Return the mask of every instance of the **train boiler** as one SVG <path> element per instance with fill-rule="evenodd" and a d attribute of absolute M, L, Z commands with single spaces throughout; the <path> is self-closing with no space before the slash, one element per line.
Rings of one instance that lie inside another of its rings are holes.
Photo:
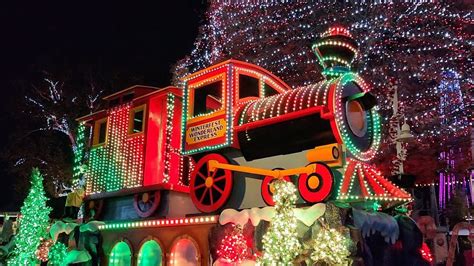
<path fill-rule="evenodd" d="M 317 83 L 293 89 L 267 71 L 254 65 L 234 60 L 229 60 L 186 77 L 183 98 L 182 153 L 193 158 L 195 164 L 190 176 L 190 195 L 197 208 L 203 212 L 214 212 L 224 207 L 241 208 L 259 207 L 272 204 L 273 180 L 278 178 L 297 183 L 301 203 L 312 204 L 330 199 L 349 201 L 383 200 L 394 197 L 401 201 L 409 200 L 409 195 L 382 177 L 379 172 L 365 162 L 373 158 L 380 144 L 380 124 L 375 97 L 370 94 L 370 86 L 358 75 L 350 71 L 350 64 L 357 53 L 357 44 L 345 28 L 336 27 L 329 29 L 313 47 L 322 67 L 325 79 Z M 236 201 L 236 195 L 246 194 Z M 255 196 L 260 193 L 261 198 Z"/>

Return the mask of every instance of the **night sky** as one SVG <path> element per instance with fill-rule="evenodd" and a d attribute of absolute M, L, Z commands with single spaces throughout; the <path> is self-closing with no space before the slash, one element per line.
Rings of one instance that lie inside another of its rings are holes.
<path fill-rule="evenodd" d="M 40 69 L 53 72 L 69 66 L 73 72 L 92 66 L 104 72 L 116 70 L 131 76 L 138 76 L 144 85 L 163 87 L 170 84 L 170 66 L 190 52 L 206 5 L 204 1 L 182 0 L 184 1 L 156 1 L 155 5 L 134 4 L 120 5 L 114 2 L 106 3 L 87 3 L 83 1 L 69 2 L 33 1 L 27 4 L 11 0 L 9 4 L 2 3 L 0 10 L 0 89 L 2 94 L 0 98 L 0 121 L 1 125 L 0 146 L 3 151 L 9 138 L 13 133 L 12 126 L 25 121 L 18 121 L 11 115 L 22 107 L 26 85 L 21 90 L 17 84 L 29 84 L 34 72 Z M 20 206 L 15 201 L 13 186 L 15 177 L 8 174 L 6 170 L 6 163 L 3 159 L 0 163 L 0 210 L 18 210 Z M 124 88 L 113 88 L 117 91 Z"/>

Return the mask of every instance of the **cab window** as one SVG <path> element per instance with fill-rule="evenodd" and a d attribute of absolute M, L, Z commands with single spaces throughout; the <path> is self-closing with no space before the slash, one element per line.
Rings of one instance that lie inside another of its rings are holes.
<path fill-rule="evenodd" d="M 240 74 L 242 75 L 239 75 L 239 99 L 242 99 L 248 97 L 259 97 L 259 79 L 250 76 L 244 75 Z"/>
<path fill-rule="evenodd" d="M 141 105 L 132 109 L 131 108 L 130 115 L 129 134 L 133 134 L 143 132 L 145 123 L 145 105 Z"/>
<path fill-rule="evenodd" d="M 264 90 L 264 96 L 267 97 L 278 94 L 278 91 L 273 88 L 273 87 L 266 83 L 264 83 L 264 87 L 263 92 Z"/>
<path fill-rule="evenodd" d="M 102 118 L 104 119 L 97 120 L 94 125 L 94 130 L 93 145 L 100 145 L 105 143 L 107 138 L 106 139 L 107 129 L 107 118 Z"/>
<path fill-rule="evenodd" d="M 205 114 L 208 114 L 221 109 L 223 105 L 222 92 L 222 80 L 214 82 L 198 88 L 194 88 L 194 101 L 193 116 L 197 116 Z"/>

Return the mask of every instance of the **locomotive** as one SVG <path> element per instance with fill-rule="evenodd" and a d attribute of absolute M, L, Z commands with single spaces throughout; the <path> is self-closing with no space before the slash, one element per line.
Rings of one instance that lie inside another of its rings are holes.
<path fill-rule="evenodd" d="M 103 98 L 109 103 L 107 109 L 78 119 L 82 125 L 91 126 L 93 134 L 86 184 L 87 203 L 86 214 L 99 216 L 105 199 L 112 208 L 107 208 L 109 214 L 103 214 L 110 219 L 126 219 L 131 217 L 117 212 L 130 207 L 125 202 L 133 201 L 133 207 L 139 217 L 148 217 L 160 210 L 160 215 L 170 217 L 201 213 L 215 213 L 226 207 L 238 209 L 273 205 L 273 181 L 277 179 L 295 182 L 299 192 L 298 204 L 302 205 L 331 200 L 353 203 L 377 201 L 389 206 L 410 200 L 410 195 L 383 178 L 379 172 L 366 162 L 374 158 L 380 142 L 380 124 L 375 97 L 370 94 L 370 87 L 360 76 L 350 71 L 350 64 L 357 54 L 357 44 L 346 29 L 333 26 L 312 47 L 321 65 L 325 79 L 317 83 L 292 89 L 289 85 L 268 71 L 256 65 L 231 59 L 184 77 L 184 88 L 169 87 L 158 89 L 146 86 L 135 86 Z M 165 200 L 166 207 L 159 203 Z"/>

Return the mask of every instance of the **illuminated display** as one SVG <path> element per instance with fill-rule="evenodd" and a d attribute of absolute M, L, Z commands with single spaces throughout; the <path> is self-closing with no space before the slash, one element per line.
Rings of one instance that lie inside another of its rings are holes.
<path fill-rule="evenodd" d="M 148 220 L 146 221 L 136 221 L 113 223 L 108 223 L 104 225 L 99 225 L 99 230 L 112 230 L 132 228 L 157 227 L 182 226 L 198 224 L 212 224 L 217 222 L 217 216 L 200 216 L 198 217 L 181 218 L 171 219 Z"/>
<path fill-rule="evenodd" d="M 129 136 L 130 114 L 131 106 L 127 104 L 113 108 L 108 112 L 107 141 L 103 145 L 92 148 L 90 153 L 88 177 L 86 184 L 86 193 L 91 194 L 101 192 L 115 191 L 121 189 L 142 186 L 143 176 L 144 146 L 144 134 L 136 134 Z"/>
<path fill-rule="evenodd" d="M 112 266 L 120 266 L 131 265 L 131 260 L 132 254 L 131 250 L 129 246 L 126 242 L 120 241 L 122 242 L 117 243 L 112 250 L 112 251 L 109 258 L 109 265 Z"/>
<path fill-rule="evenodd" d="M 80 176 L 82 172 L 82 162 L 84 155 L 85 130 L 85 126 L 83 122 L 80 122 L 77 129 L 76 141 L 76 145 L 74 151 L 73 149 L 74 154 L 73 171 L 73 178 L 74 180 L 80 177 Z"/>
<path fill-rule="evenodd" d="M 138 257 L 137 266 L 146 266 L 150 265 L 157 266 L 161 266 L 163 258 L 162 254 L 162 250 L 159 244 L 154 240 L 149 240 L 144 243 L 140 249 Z"/>
<path fill-rule="evenodd" d="M 365 163 L 357 161 L 349 158 L 344 170 L 343 179 L 338 189 L 337 196 L 337 200 L 349 201 L 366 200 L 372 200 L 388 202 L 406 202 L 412 200 L 410 194 L 405 191 L 384 178 L 381 173 L 371 166 Z"/>

